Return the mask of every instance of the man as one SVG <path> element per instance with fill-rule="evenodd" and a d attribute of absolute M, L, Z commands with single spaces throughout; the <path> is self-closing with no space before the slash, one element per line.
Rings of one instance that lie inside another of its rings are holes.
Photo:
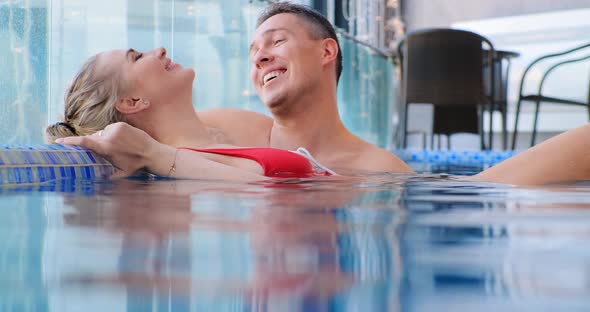
<path fill-rule="evenodd" d="M 202 120 L 209 126 L 222 130 L 231 143 L 240 146 L 249 146 L 270 147 L 293 150 L 303 146 L 322 164 L 340 173 L 353 172 L 393 172 L 408 173 L 412 171 L 405 163 L 391 153 L 367 142 L 352 134 L 343 124 L 338 113 L 336 92 L 338 80 L 342 70 L 342 57 L 338 41 L 333 26 L 321 14 L 304 6 L 288 3 L 276 3 L 270 5 L 258 19 L 256 32 L 250 47 L 249 57 L 252 62 L 251 79 L 260 98 L 273 115 L 273 119 L 257 113 L 234 109 L 218 109 L 200 113 Z"/>

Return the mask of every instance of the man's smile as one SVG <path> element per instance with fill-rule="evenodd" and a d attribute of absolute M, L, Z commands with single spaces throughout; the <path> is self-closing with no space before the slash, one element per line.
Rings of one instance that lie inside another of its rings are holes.
<path fill-rule="evenodd" d="M 262 78 L 260 83 L 262 87 L 264 87 L 278 78 L 287 72 L 287 68 L 278 68 L 274 67 L 276 68 L 271 68 L 267 70 L 263 74 Z"/>

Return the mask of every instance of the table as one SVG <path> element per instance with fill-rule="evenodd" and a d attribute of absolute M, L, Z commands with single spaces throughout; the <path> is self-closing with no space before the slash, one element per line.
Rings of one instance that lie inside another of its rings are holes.
<path fill-rule="evenodd" d="M 511 59 L 520 56 L 520 53 L 514 51 L 502 50 L 495 50 L 492 57 L 493 61 L 494 79 L 494 93 L 492 96 L 493 101 L 489 107 L 490 116 L 489 117 L 490 127 L 488 139 L 490 150 L 492 146 L 493 134 L 492 128 L 493 114 L 494 111 L 500 111 L 502 118 L 502 148 L 507 150 L 507 91 L 508 81 Z M 490 68 L 487 64 L 490 51 L 488 50 L 484 50 L 484 76 L 485 90 L 486 94 L 491 95 L 491 84 L 489 80 L 489 72 Z"/>

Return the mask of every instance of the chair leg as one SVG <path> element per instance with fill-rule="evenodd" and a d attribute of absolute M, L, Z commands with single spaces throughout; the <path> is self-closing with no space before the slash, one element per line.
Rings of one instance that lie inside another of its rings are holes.
<path fill-rule="evenodd" d="M 484 119 L 483 114 L 483 110 L 481 110 L 479 116 L 479 125 L 480 143 L 480 148 L 481 150 L 485 150 L 485 135 L 483 129 L 483 123 Z"/>
<path fill-rule="evenodd" d="M 535 145 L 536 137 L 537 133 L 538 117 L 540 105 L 540 101 L 537 101 L 535 104 L 535 112 L 534 119 L 533 130 L 531 138 L 531 147 Z"/>
<path fill-rule="evenodd" d="M 502 103 L 501 103 L 502 127 L 502 149 L 505 150 L 507 149 L 507 103 L 506 102 Z"/>
<path fill-rule="evenodd" d="M 514 150 L 516 146 L 517 134 L 518 130 L 517 129 L 519 116 L 521 104 L 522 100 L 519 98 L 516 109 L 514 127 L 512 139 L 512 144 L 511 149 Z"/>
<path fill-rule="evenodd" d="M 447 143 L 447 150 L 450 151 L 451 149 L 451 135 L 446 135 Z"/>
<path fill-rule="evenodd" d="M 488 142 L 488 146 L 487 146 L 489 150 L 492 150 L 493 142 L 493 102 L 489 107 L 489 127 Z"/>
<path fill-rule="evenodd" d="M 403 131 L 402 136 L 403 134 L 402 141 L 402 146 L 405 150 L 407 147 L 407 130 L 408 114 L 407 110 L 408 110 L 407 104 L 404 104 L 403 121 Z"/>
<path fill-rule="evenodd" d="M 434 150 L 434 135 L 435 137 L 434 133 L 431 132 L 430 141 L 430 150 Z"/>
<path fill-rule="evenodd" d="M 484 132 L 480 133 L 480 149 L 482 150 L 486 150 L 485 137 L 484 133 L 482 133 Z"/>

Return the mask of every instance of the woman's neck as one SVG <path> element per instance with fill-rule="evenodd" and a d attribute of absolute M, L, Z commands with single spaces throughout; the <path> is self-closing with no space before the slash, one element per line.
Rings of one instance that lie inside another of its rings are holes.
<path fill-rule="evenodd" d="M 166 128 L 164 127 L 160 130 L 156 131 L 157 135 L 155 139 L 162 143 L 176 147 L 184 146 L 193 147 L 202 147 L 215 143 L 209 131 L 195 113 L 193 118 L 182 118 L 173 123 L 168 123 Z"/>
<path fill-rule="evenodd" d="M 208 128 L 204 125 L 192 107 L 191 111 L 181 112 L 160 112 L 155 119 L 150 121 L 143 125 L 136 125 L 143 129 L 158 142 L 175 147 L 185 146 L 192 147 L 202 147 L 216 143 Z"/>

